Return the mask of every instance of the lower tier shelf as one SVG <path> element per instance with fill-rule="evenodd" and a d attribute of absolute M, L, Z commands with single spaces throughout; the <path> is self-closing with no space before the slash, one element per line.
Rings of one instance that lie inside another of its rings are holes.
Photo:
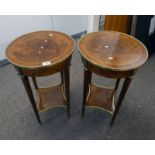
<path fill-rule="evenodd" d="M 114 91 L 114 89 L 100 87 L 93 84 L 90 84 L 89 86 L 89 90 L 86 102 L 86 106 L 88 106 L 100 108 L 110 113 L 113 113 L 115 109 L 114 104 L 114 99 L 115 93 L 113 93 Z"/>
<path fill-rule="evenodd" d="M 60 84 L 58 85 L 46 88 L 38 88 L 37 90 L 39 99 L 38 108 L 39 111 L 42 112 L 51 108 L 56 107 L 66 106 L 66 100 L 64 95 L 63 86 L 64 85 Z"/>

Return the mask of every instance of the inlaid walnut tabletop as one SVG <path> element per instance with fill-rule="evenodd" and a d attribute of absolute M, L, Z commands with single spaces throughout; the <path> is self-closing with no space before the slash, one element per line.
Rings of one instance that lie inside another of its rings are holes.
<path fill-rule="evenodd" d="M 96 32 L 86 35 L 82 38 L 81 39 L 79 43 L 79 49 L 82 56 L 86 59 L 93 64 L 105 69 L 117 71 L 123 71 L 135 69 L 145 63 L 148 57 L 148 53 L 146 48 L 141 42 L 134 38 L 126 34 L 118 32 L 112 31 L 102 31 L 100 32 Z"/>
<path fill-rule="evenodd" d="M 112 118 L 111 125 L 113 124 L 117 114 L 131 82 L 132 77 L 134 76 L 138 68 L 144 64 L 147 60 L 148 56 L 148 52 L 145 46 L 139 41 L 135 38 L 129 35 L 122 33 L 114 31 L 101 31 L 99 32 L 93 32 L 86 35 L 81 38 L 79 42 L 79 51 L 81 55 L 82 61 L 84 64 L 84 80 L 83 97 L 82 116 L 84 116 L 85 111 L 85 107 L 96 107 L 112 114 Z M 114 88 L 102 87 L 95 84 L 91 82 L 92 72 L 100 76 L 110 78 L 116 79 L 116 83 Z M 117 103 L 115 102 L 116 94 L 119 84 L 121 79 L 125 79 L 118 99 Z"/>
<path fill-rule="evenodd" d="M 34 68 L 46 66 L 50 66 L 56 64 L 57 64 L 67 58 L 72 54 L 74 42 L 73 42 L 72 38 L 65 34 L 60 32 L 52 31 L 37 31 L 39 32 L 35 32 L 24 35 L 18 38 L 11 43 L 8 47 L 6 53 L 7 58 L 9 61 L 17 66 L 21 67 L 30 68 Z"/>
<path fill-rule="evenodd" d="M 68 116 L 70 116 L 70 77 L 69 73 L 72 54 L 74 46 L 74 42 L 72 38 L 66 34 L 61 32 L 53 31 L 38 31 L 23 35 L 19 37 L 10 43 L 6 51 L 6 56 L 9 62 L 14 65 L 19 74 L 21 78 L 26 91 L 37 119 L 40 124 L 41 122 L 39 112 L 43 112 L 52 108 L 59 107 L 66 107 Z M 61 82 L 55 85 L 48 87 L 39 87 L 37 83 L 37 78 L 52 75 L 56 73 L 60 73 Z M 31 83 L 29 82 L 30 78 L 31 77 L 34 86 L 36 91 L 37 97 L 36 102 L 33 95 L 33 91 L 31 87 Z"/>

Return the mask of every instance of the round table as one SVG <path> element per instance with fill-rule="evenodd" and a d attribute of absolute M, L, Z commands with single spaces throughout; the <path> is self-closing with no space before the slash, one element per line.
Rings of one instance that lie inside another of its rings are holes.
<path fill-rule="evenodd" d="M 121 106 L 122 102 L 129 87 L 131 80 L 138 68 L 146 62 L 148 57 L 148 53 L 146 48 L 140 41 L 133 37 L 129 35 L 123 33 L 112 31 L 102 31 L 90 33 L 82 37 L 79 42 L 79 49 L 84 66 L 85 66 L 84 71 L 84 80 L 83 97 L 82 116 L 84 116 L 85 110 L 85 106 L 96 107 L 100 108 L 104 110 L 113 114 L 111 124 L 112 125 Z M 105 77 L 110 78 L 117 79 L 116 83 L 114 88 L 104 88 L 91 83 L 91 79 L 92 73 Z M 125 78 L 118 100 L 116 105 L 115 100 L 116 92 L 118 88 L 120 79 Z"/>
<path fill-rule="evenodd" d="M 68 117 L 70 114 L 70 88 L 69 69 L 71 57 L 73 51 L 74 45 L 73 39 L 67 35 L 63 33 L 54 31 L 39 31 L 37 32 L 33 32 L 22 36 L 14 40 L 8 47 L 6 51 L 6 56 L 9 62 L 14 65 L 19 74 L 21 78 L 35 113 L 38 121 L 41 123 L 39 112 L 47 110 L 50 108 L 61 106 L 67 106 L 68 112 Z M 37 84 L 36 77 L 41 77 L 51 75 L 60 71 L 61 79 L 61 83 L 51 87 L 43 88 L 39 88 Z M 36 104 L 28 77 L 31 77 L 36 90 L 38 95 L 38 104 Z"/>

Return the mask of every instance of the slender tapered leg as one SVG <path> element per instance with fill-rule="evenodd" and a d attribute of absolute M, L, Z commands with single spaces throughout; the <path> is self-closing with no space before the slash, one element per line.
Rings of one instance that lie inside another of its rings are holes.
<path fill-rule="evenodd" d="M 63 71 L 60 71 L 61 81 L 62 85 L 64 82 L 64 78 Z"/>
<path fill-rule="evenodd" d="M 67 107 L 68 117 L 70 117 L 70 69 L 69 71 L 70 67 L 68 65 L 64 70 L 63 72 L 64 74 L 62 74 L 62 78 L 63 76 L 64 75 L 64 81 L 65 91 L 67 102 Z"/>
<path fill-rule="evenodd" d="M 40 124 L 41 124 L 40 116 L 39 115 L 36 105 L 33 95 L 33 94 L 30 84 L 28 77 L 29 76 L 22 76 L 21 74 L 21 78 L 26 91 L 28 95 L 30 101 L 33 109 L 35 113 L 37 119 Z"/>
<path fill-rule="evenodd" d="M 124 82 L 123 85 L 121 92 L 119 96 L 118 102 L 117 102 L 114 113 L 112 119 L 110 126 L 112 126 L 116 118 L 116 116 L 121 106 L 123 100 L 126 94 L 132 79 L 131 77 L 127 77 Z"/>
<path fill-rule="evenodd" d="M 85 112 L 85 108 L 86 100 L 89 88 L 89 85 L 91 81 L 92 72 L 86 69 L 84 69 L 84 81 L 83 94 L 83 98 L 82 111 L 82 117 L 83 117 Z"/>
<path fill-rule="evenodd" d="M 36 78 L 34 77 L 32 77 L 32 79 L 35 89 L 38 89 L 38 84 L 37 86 Z"/>
<path fill-rule="evenodd" d="M 118 79 L 117 80 L 115 86 L 115 87 L 111 96 L 111 100 L 113 97 L 116 93 L 120 82 L 120 78 Z"/>
<path fill-rule="evenodd" d="M 120 79 L 117 79 L 115 86 L 114 91 L 117 91 L 120 81 Z"/>

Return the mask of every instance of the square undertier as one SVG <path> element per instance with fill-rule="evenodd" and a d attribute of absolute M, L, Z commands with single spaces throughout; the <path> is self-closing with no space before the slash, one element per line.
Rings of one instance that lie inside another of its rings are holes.
<path fill-rule="evenodd" d="M 51 108 L 57 107 L 66 106 L 66 101 L 63 89 L 63 85 L 61 84 L 58 85 L 45 88 L 39 88 L 37 89 L 39 100 L 38 110 L 41 112 L 47 110 Z"/>
<path fill-rule="evenodd" d="M 93 84 L 90 84 L 89 86 L 89 90 L 86 102 L 86 106 L 90 106 L 100 108 L 108 112 L 113 113 L 115 108 L 114 105 L 114 95 L 115 97 L 114 89 L 109 88 L 105 88 L 97 86 Z"/>

